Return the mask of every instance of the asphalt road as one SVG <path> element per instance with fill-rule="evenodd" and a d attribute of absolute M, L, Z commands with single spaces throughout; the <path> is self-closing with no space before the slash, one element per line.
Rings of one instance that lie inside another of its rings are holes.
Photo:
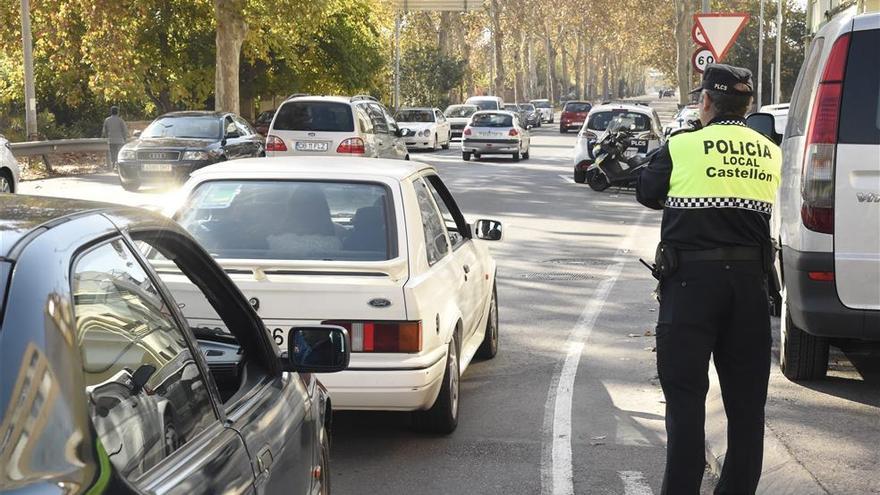
<path fill-rule="evenodd" d="M 660 214 L 638 206 L 631 191 L 613 189 L 599 194 L 572 182 L 570 156 L 576 135 L 559 135 L 557 126 L 533 129 L 531 159 L 515 163 L 506 158 L 464 162 L 456 149 L 412 155 L 437 167 L 469 219 L 492 218 L 503 221 L 505 240 L 491 245 L 499 265 L 500 351 L 494 360 L 473 362 L 462 377 L 461 414 L 458 431 L 444 438 L 414 432 L 407 413 L 337 412 L 332 449 L 333 490 L 338 494 L 614 494 L 643 495 L 659 493 L 665 454 L 664 401 L 656 376 L 653 330 L 657 306 L 651 296 L 655 281 L 637 259 L 651 257 L 659 235 Z M 823 487 L 818 493 L 880 493 L 877 471 L 880 434 L 880 377 L 876 349 L 856 347 L 845 353 L 834 352 L 830 380 L 804 385 L 787 382 L 774 365 L 768 409 L 768 432 L 779 438 L 785 451 Z M 112 174 L 26 182 L 21 192 L 95 199 L 158 208 L 176 193 L 172 190 L 125 193 Z M 713 477 L 707 472 L 703 493 L 711 493 Z"/>

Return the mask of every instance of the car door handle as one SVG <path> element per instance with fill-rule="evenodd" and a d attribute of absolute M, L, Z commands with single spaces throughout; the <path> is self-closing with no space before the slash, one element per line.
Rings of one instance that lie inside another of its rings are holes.
<path fill-rule="evenodd" d="M 260 451 L 257 461 L 258 467 L 260 473 L 264 473 L 268 472 L 273 462 L 273 457 L 270 450 L 268 446 Z"/>

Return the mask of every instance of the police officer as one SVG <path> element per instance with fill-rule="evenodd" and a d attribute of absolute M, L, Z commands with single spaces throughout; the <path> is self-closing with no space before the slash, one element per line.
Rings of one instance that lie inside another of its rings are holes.
<path fill-rule="evenodd" d="M 771 335 L 766 278 L 773 257 L 769 222 L 780 178 L 781 152 L 774 142 L 744 125 L 753 92 L 750 70 L 721 64 L 707 66 L 700 86 L 691 93 L 700 93 L 700 130 L 672 136 L 641 173 L 637 186 L 637 201 L 652 209 L 663 209 L 661 239 L 654 270 L 660 280 L 660 308 L 656 332 L 658 373 L 666 400 L 667 458 L 662 493 L 678 495 L 699 494 L 705 466 L 705 399 L 709 387 L 708 368 L 710 356 L 714 358 L 728 421 L 728 449 L 715 494 L 752 494 L 756 490 L 762 467 L 764 415 L 770 366 Z"/>

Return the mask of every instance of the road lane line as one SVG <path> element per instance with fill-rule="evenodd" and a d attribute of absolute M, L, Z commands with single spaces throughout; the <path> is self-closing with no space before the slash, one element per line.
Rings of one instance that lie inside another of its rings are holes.
<path fill-rule="evenodd" d="M 642 472 L 636 471 L 619 471 L 619 476 L 624 485 L 624 495 L 654 495 L 650 487 L 645 480 Z"/>
<path fill-rule="evenodd" d="M 635 238 L 635 231 L 641 224 L 648 210 L 643 210 L 635 222 L 631 225 L 621 246 L 616 252 L 603 274 L 602 280 L 590 298 L 569 334 L 566 344 L 566 356 L 561 367 L 557 367 L 552 378 L 545 412 L 542 447 L 541 479 L 542 495 L 574 495 L 571 435 L 572 435 L 571 415 L 573 391 L 577 370 L 582 352 L 592 332 L 596 322 L 613 287 L 622 272 L 630 248 Z"/>
<path fill-rule="evenodd" d="M 557 175 L 564 181 L 571 184 L 575 184 L 573 178 L 567 175 L 561 174 Z"/>

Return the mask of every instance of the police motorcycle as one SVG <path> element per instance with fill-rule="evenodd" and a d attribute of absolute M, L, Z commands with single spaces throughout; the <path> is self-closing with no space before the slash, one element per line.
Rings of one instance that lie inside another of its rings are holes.
<path fill-rule="evenodd" d="M 640 171 L 646 165 L 656 150 L 643 156 L 639 156 L 637 147 L 633 147 L 635 124 L 628 119 L 621 117 L 615 117 L 609 124 L 603 138 L 590 149 L 590 157 L 593 161 L 586 171 L 586 181 L 591 188 L 596 191 L 603 191 L 612 186 L 625 187 L 634 187 Z"/>

